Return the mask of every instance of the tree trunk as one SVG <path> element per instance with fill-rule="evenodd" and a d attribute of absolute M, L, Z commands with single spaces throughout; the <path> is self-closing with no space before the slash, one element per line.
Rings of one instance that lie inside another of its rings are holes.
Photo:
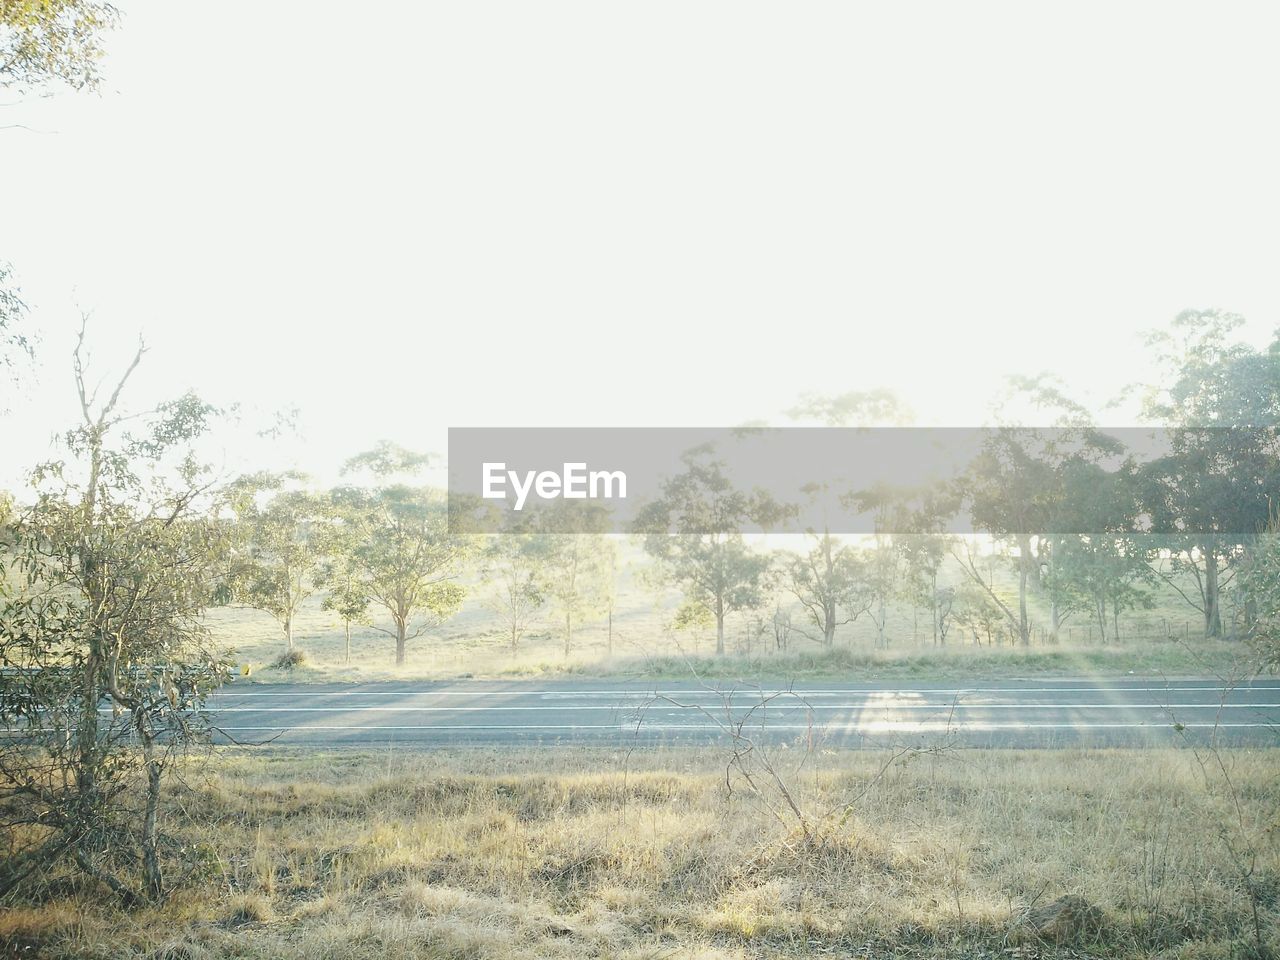
<path fill-rule="evenodd" d="M 285 635 L 288 651 L 292 651 L 294 646 L 293 642 L 292 623 L 292 619 L 291 615 L 286 615 L 283 621 L 283 630 Z"/>
<path fill-rule="evenodd" d="M 350 620 L 344 621 L 345 633 L 345 663 L 350 666 L 351 660 L 351 624 Z"/>
<path fill-rule="evenodd" d="M 716 607 L 716 624 L 717 628 L 716 651 L 717 656 L 725 654 L 724 631 L 724 625 L 725 613 L 722 601 L 718 599 Z"/>
<path fill-rule="evenodd" d="M 1019 631 L 1021 644 L 1028 647 L 1030 643 L 1030 633 L 1028 625 L 1027 600 L 1028 572 L 1026 564 L 1020 562 L 1019 567 L 1020 572 L 1019 579 Z"/>
<path fill-rule="evenodd" d="M 1038 554 L 1032 549 L 1030 535 L 1020 535 L 1018 539 L 1019 553 L 1019 565 L 1026 574 L 1030 588 L 1038 594 L 1042 585 L 1041 571 Z"/>
<path fill-rule="evenodd" d="M 565 619 L 565 630 L 564 655 L 567 659 L 570 653 L 572 638 L 572 618 L 571 613 L 566 612 Z"/>
<path fill-rule="evenodd" d="M 936 571 L 931 578 L 931 595 L 930 606 L 933 635 L 933 642 L 935 647 L 940 646 L 937 588 Z"/>
<path fill-rule="evenodd" d="M 404 619 L 396 618 L 396 666 L 400 667 L 404 666 L 406 657 L 407 633 L 407 623 Z"/>
<path fill-rule="evenodd" d="M 1204 611 L 1205 619 L 1205 639 L 1221 637 L 1223 633 L 1220 608 L 1220 594 L 1218 560 L 1216 553 L 1211 549 L 1205 551 L 1205 607 Z"/>
<path fill-rule="evenodd" d="M 151 733 L 141 731 L 148 782 L 141 839 L 142 853 L 143 883 L 146 896 L 154 903 L 163 897 L 163 880 L 158 853 L 157 817 L 162 785 L 162 762 L 154 756 L 154 738 Z"/>
<path fill-rule="evenodd" d="M 99 757 L 99 712 L 97 707 L 101 699 L 99 671 L 105 646 L 101 625 L 98 621 L 103 607 L 104 589 L 98 574 L 99 561 L 90 537 L 85 533 L 80 542 L 80 569 L 90 602 L 89 608 L 92 618 L 88 639 L 88 654 L 85 658 L 80 682 L 82 702 L 76 722 L 77 763 L 74 769 L 78 803 L 82 811 L 77 826 L 79 831 L 85 830 L 99 811 L 100 799 L 96 776 Z M 91 435 L 90 473 L 84 500 L 84 514 L 88 524 L 96 523 L 96 506 L 102 459 L 100 426 L 93 429 Z M 92 862 L 76 840 L 75 858 L 87 874 L 91 872 Z"/>

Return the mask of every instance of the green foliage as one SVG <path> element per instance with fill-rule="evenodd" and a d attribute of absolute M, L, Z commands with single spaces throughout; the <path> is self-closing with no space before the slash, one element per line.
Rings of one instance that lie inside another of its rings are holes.
<path fill-rule="evenodd" d="M 830 534 L 812 535 L 812 547 L 806 554 L 782 556 L 781 563 L 787 588 L 804 610 L 808 622 L 817 633 L 811 634 L 799 627 L 794 628 L 828 647 L 833 646 L 835 633 L 839 626 L 852 622 L 869 608 L 872 601 L 868 563 L 854 548 L 839 543 Z"/>
<path fill-rule="evenodd" d="M 685 601 L 679 605 L 672 620 L 672 626 L 676 631 L 697 633 L 714 626 L 715 618 L 704 604 Z"/>
<path fill-rule="evenodd" d="M 815 394 L 805 394 L 794 407 L 786 411 L 786 415 L 793 420 L 815 419 L 830 426 L 864 427 L 878 425 L 906 426 L 913 418 L 913 412 L 893 391 L 881 388 L 868 391 L 852 391 L 834 396 Z"/>
<path fill-rule="evenodd" d="M 1170 330 L 1151 335 L 1150 341 L 1163 363 L 1164 373 L 1159 386 L 1147 389 L 1143 412 L 1176 428 L 1170 453 L 1148 465 L 1141 475 L 1143 503 L 1158 527 L 1165 530 L 1191 529 L 1193 534 L 1168 533 L 1160 538 L 1159 545 L 1172 554 L 1171 573 L 1191 572 L 1199 587 L 1199 595 L 1186 597 L 1204 616 L 1206 637 L 1223 635 L 1222 598 L 1224 574 L 1246 558 L 1245 542 L 1267 526 L 1280 485 L 1280 443 L 1276 425 L 1280 423 L 1280 338 L 1265 352 L 1231 340 L 1243 318 L 1216 311 L 1188 311 L 1178 316 Z"/>
<path fill-rule="evenodd" d="M 113 5 L 95 0 L 0 0 L 0 89 L 30 90 L 61 82 L 72 88 L 95 88 L 100 80 L 98 65 L 103 53 L 102 35 L 115 27 L 119 19 L 118 11 Z"/>
<path fill-rule="evenodd" d="M 209 727 L 202 709 L 206 696 L 228 676 L 229 665 L 212 648 L 201 618 L 225 566 L 226 527 L 215 519 L 219 504 L 192 449 L 214 411 L 192 398 L 129 418 L 116 409 L 123 387 L 142 356 L 142 349 L 108 398 L 99 404 L 81 365 L 82 332 L 74 363 L 84 421 L 64 436 L 68 458 L 44 464 L 33 473 L 34 502 L 9 524 L 0 547 L 0 722 L 19 735 L 0 740 L 0 770 L 9 792 L 1 814 L 13 843 L 0 872 L 0 895 L 66 856 L 128 903 L 159 898 L 165 891 L 158 813 L 161 789 L 174 756 L 208 737 Z"/>
<path fill-rule="evenodd" d="M 700 459 L 696 453 L 685 458 L 686 471 L 665 482 L 661 497 L 643 508 L 637 520 L 636 529 L 644 535 L 644 549 L 656 560 L 661 576 L 682 589 L 686 602 L 703 607 L 715 620 L 717 628 L 717 653 L 724 653 L 724 622 L 728 613 L 758 607 L 764 602 L 770 559 L 750 549 L 739 531 L 748 523 L 766 525 L 783 517 L 784 509 L 765 494 L 736 491 L 719 462 Z"/>
<path fill-rule="evenodd" d="M 236 601 L 268 613 L 280 623 L 289 650 L 293 649 L 293 622 L 301 605 L 317 588 L 321 564 L 327 553 L 330 522 L 326 497 L 303 490 L 285 488 L 289 481 L 302 479 L 292 475 L 259 474 L 239 479 L 231 491 L 239 542 L 231 570 L 232 591 Z"/>
<path fill-rule="evenodd" d="M 1251 617 L 1250 641 L 1257 655 L 1257 666 L 1261 669 L 1280 670 L 1280 526 L 1273 520 L 1266 533 L 1255 539 L 1249 546 L 1247 557 L 1242 566 L 1242 588 Z"/>
<path fill-rule="evenodd" d="M 1095 464 L 1074 460 L 1066 464 L 1060 473 L 1063 494 L 1057 508 L 1072 528 L 1086 533 L 1057 535 L 1051 539 L 1052 561 L 1044 575 L 1044 584 L 1063 612 L 1078 609 L 1088 610 L 1100 628 L 1100 636 L 1104 640 L 1118 631 L 1118 617 L 1128 609 L 1151 607 L 1155 575 L 1151 566 L 1151 538 L 1135 534 L 1142 511 L 1139 486 L 1133 468 L 1128 464 L 1109 472 Z"/>
<path fill-rule="evenodd" d="M 954 590 L 939 587 L 938 576 L 944 560 L 948 557 L 954 538 L 947 535 L 946 530 L 951 519 L 960 509 L 960 495 L 953 484 L 939 484 L 900 492 L 895 499 L 893 529 L 897 532 L 892 543 L 901 560 L 902 588 L 912 603 L 930 610 L 934 644 L 945 642 L 954 596 Z"/>
<path fill-rule="evenodd" d="M 393 622 L 393 630 L 378 629 L 396 639 L 396 665 L 404 664 L 407 643 L 453 616 L 461 606 L 467 590 L 457 581 L 479 546 L 475 538 L 451 531 L 446 499 L 436 490 L 399 484 L 367 489 L 348 487 L 333 492 L 333 503 L 351 529 L 343 543 L 359 585 L 357 592 L 387 613 Z M 377 451 L 358 461 L 381 461 Z M 407 462 L 397 455 L 397 463 Z"/>
<path fill-rule="evenodd" d="M 960 628 L 968 633 L 974 643 L 992 645 L 1001 641 L 1005 618 L 1004 613 L 988 591 L 971 582 L 966 582 L 955 591 L 952 616 Z"/>
<path fill-rule="evenodd" d="M 19 362 L 32 356 L 32 345 L 29 337 L 23 330 L 28 308 L 13 280 L 11 266 L 0 261 L 0 378 L 13 382 L 18 380 Z"/>
<path fill-rule="evenodd" d="M 608 524 L 607 513 L 596 504 L 561 501 L 550 510 L 546 519 L 548 528 L 556 532 L 541 534 L 541 589 L 549 599 L 564 627 L 564 650 L 566 657 L 570 653 L 575 625 L 592 616 L 602 613 L 607 605 L 615 558 L 615 545 L 604 534 Z"/>
<path fill-rule="evenodd" d="M 501 619 L 513 653 L 518 650 L 521 638 L 546 604 L 545 579 L 545 563 L 549 549 L 547 537 L 521 526 L 489 538 L 483 552 L 483 577 L 491 589 L 485 603 Z"/>
<path fill-rule="evenodd" d="M 344 474 L 368 473 L 381 480 L 407 474 L 415 474 L 432 463 L 434 458 L 429 454 L 416 452 L 384 440 L 371 450 L 358 454 L 347 461 L 343 469 Z"/>
<path fill-rule="evenodd" d="M 325 535 L 325 554 L 321 559 L 314 577 L 315 585 L 326 592 L 321 608 L 335 613 L 343 620 L 346 642 L 346 662 L 351 663 L 350 641 L 352 624 L 371 624 L 369 586 L 357 552 L 364 534 L 361 514 L 349 497 L 337 492 L 326 497 L 326 515 L 328 523 Z"/>

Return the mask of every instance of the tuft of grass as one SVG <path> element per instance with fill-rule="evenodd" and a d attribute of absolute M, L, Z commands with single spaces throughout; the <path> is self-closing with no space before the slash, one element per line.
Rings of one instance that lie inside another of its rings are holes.
<path fill-rule="evenodd" d="M 259 892 L 234 896 L 228 906 L 228 910 L 222 922 L 227 926 L 234 928 L 256 923 L 269 923 L 276 919 L 276 913 L 271 899 Z"/>

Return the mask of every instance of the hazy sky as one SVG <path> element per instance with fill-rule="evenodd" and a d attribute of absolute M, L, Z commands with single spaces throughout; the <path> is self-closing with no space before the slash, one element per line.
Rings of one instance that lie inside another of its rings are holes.
<path fill-rule="evenodd" d="M 371 6 L 316 2 L 202 4 L 124 0 L 100 96 L 65 95 L 0 109 L 0 121 L 36 128 L 0 130 L 0 256 L 13 262 L 43 339 L 38 380 L 0 421 L 7 483 L 74 414 L 66 360 L 80 308 L 92 309 L 91 335 L 102 361 L 120 359 L 141 330 L 153 347 L 133 395 L 140 404 L 192 386 L 219 402 L 240 401 L 253 411 L 301 407 L 305 442 L 281 444 L 272 455 L 323 474 L 379 437 L 442 451 L 446 425 L 719 425 L 775 416 L 802 392 L 893 387 L 916 407 L 922 424 L 982 423 L 1004 374 L 1056 369 L 1081 392 L 1104 397 L 1143 371 L 1139 334 L 1187 307 L 1222 307 L 1247 314 L 1256 343 L 1280 323 L 1280 149 L 1275 122 L 1280 75 L 1269 6 L 1224 4 L 826 3 L 400 3 Z"/>

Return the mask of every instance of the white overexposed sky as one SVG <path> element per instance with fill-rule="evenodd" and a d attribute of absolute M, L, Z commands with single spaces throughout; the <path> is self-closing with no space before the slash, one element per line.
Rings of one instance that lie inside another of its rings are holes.
<path fill-rule="evenodd" d="M 301 409 L 302 437 L 251 454 L 328 476 L 345 457 L 383 438 L 442 452 L 447 425 L 722 425 L 775 417 L 802 392 L 893 387 L 932 425 L 983 423 L 1006 374 L 1057 370 L 1077 392 L 1103 400 L 1145 368 L 1139 334 L 1187 307 L 1223 307 L 1249 316 L 1248 338 L 1261 344 L 1280 323 L 1280 174 L 1274 8 L 1264 4 L 1076 3 L 521 2 L 344 4 L 290 0 L 204 4 L 124 0 L 100 95 L 65 94 L 0 108 L 0 138 L 0 257 L 13 263 L 42 339 L 37 377 L 0 420 L 0 486 L 9 485 L 75 414 L 67 360 L 80 309 L 92 310 L 91 337 L 103 364 L 121 362 L 140 330 L 152 347 L 132 396 L 137 405 L 192 387 L 219 403 L 241 402 L 254 417 L 291 405 Z"/>

